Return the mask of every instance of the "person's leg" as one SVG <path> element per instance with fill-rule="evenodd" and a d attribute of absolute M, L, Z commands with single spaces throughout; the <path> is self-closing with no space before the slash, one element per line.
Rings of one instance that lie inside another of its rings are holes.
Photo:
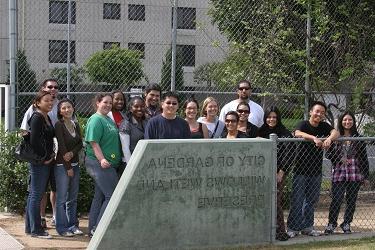
<path fill-rule="evenodd" d="M 66 204 L 66 211 L 68 222 L 68 228 L 72 230 L 76 228 L 77 220 L 77 200 L 79 189 L 79 187 L 80 169 L 78 165 L 73 167 L 74 176 L 69 178 L 70 180 L 68 192 L 68 196 Z"/>
<path fill-rule="evenodd" d="M 352 222 L 354 214 L 356 207 L 356 202 L 361 184 L 360 182 L 347 182 L 346 189 L 346 200 L 347 204 L 344 216 L 344 220 L 343 224 L 349 224 Z"/>
<path fill-rule="evenodd" d="M 304 220 L 303 223 L 303 227 L 304 231 L 309 232 L 313 230 L 314 228 L 314 210 L 317 203 L 319 199 L 320 194 L 320 190 L 322 178 L 322 174 L 317 176 L 306 176 L 305 200 L 304 202 L 303 209 L 303 216 Z"/>
<path fill-rule="evenodd" d="M 51 166 L 51 172 L 49 181 L 50 181 L 51 192 L 50 193 L 50 199 L 53 215 L 53 217 L 51 223 L 52 227 L 55 223 L 56 209 L 56 182 L 54 172 L 55 166 Z"/>
<path fill-rule="evenodd" d="M 31 232 L 29 217 L 28 213 L 30 192 L 31 188 L 30 186 L 31 184 L 31 177 L 30 173 L 31 171 L 30 167 L 31 168 L 30 164 L 28 164 L 28 169 L 29 173 L 28 178 L 28 187 L 27 189 L 28 195 L 26 203 L 25 212 L 25 232 L 26 234 L 30 234 Z"/>
<path fill-rule="evenodd" d="M 331 224 L 335 229 L 337 226 L 337 222 L 340 209 L 344 197 L 345 189 L 345 182 L 333 182 L 332 185 L 332 199 L 329 210 L 329 224 Z"/>
<path fill-rule="evenodd" d="M 303 202 L 305 198 L 305 191 L 304 191 L 306 187 L 305 182 L 305 177 L 301 175 L 294 175 L 292 184 L 291 205 L 291 206 L 287 222 L 288 231 L 299 231 L 304 228 L 302 228 L 303 217 L 302 210 L 303 206 Z"/>
<path fill-rule="evenodd" d="M 283 190 L 285 177 L 285 175 L 281 181 L 277 183 L 277 216 L 276 225 L 277 223 L 276 232 L 276 239 L 281 240 L 283 241 L 288 239 L 288 235 L 286 234 L 284 218 L 283 209 Z"/>
<path fill-rule="evenodd" d="M 69 231 L 68 226 L 68 222 L 66 214 L 65 205 L 67 201 L 67 195 L 69 184 L 70 179 L 67 175 L 66 168 L 62 165 L 60 165 L 55 167 L 54 172 L 56 183 L 56 210 L 55 219 L 56 231 L 61 235 L 66 232 Z"/>
<path fill-rule="evenodd" d="M 43 228 L 47 228 L 46 219 L 46 214 L 47 198 L 47 193 L 45 192 L 42 197 L 41 203 L 40 206 L 40 208 L 41 224 Z M 47 191 L 47 186 L 46 189 Z"/>
<path fill-rule="evenodd" d="M 38 235 L 44 232 L 44 230 L 41 226 L 40 208 L 40 204 L 42 197 L 45 192 L 45 190 L 50 170 L 50 168 L 44 165 L 35 165 L 31 164 L 30 169 L 30 174 L 31 178 L 30 187 L 28 209 L 28 215 L 30 226 L 30 233 L 33 235 Z"/>

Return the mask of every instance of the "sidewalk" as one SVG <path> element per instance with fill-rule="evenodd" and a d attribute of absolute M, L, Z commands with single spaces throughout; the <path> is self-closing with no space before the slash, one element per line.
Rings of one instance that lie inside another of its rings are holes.
<path fill-rule="evenodd" d="M 54 228 L 49 227 L 49 218 L 47 218 L 48 231 L 54 238 L 49 240 L 43 239 L 33 238 L 29 236 L 24 233 L 24 221 L 23 217 L 19 215 L 15 215 L 7 213 L 0 213 L 0 226 L 3 230 L 3 232 L 0 228 L 0 250 L 7 249 L 15 250 L 16 249 L 22 249 L 22 245 L 26 249 L 86 249 L 88 245 L 90 239 L 87 235 L 81 236 L 75 236 L 71 238 L 63 237 L 59 236 Z M 82 217 L 84 218 L 80 218 L 80 228 L 86 235 L 87 229 L 88 221 L 86 217 Z M 10 248 L 10 246 L 17 246 L 14 248 Z"/>

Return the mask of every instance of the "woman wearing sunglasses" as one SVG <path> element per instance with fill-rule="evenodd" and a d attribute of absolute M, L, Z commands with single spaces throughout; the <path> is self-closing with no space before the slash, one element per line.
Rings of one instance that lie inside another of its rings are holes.
<path fill-rule="evenodd" d="M 229 111 L 225 116 L 225 128 L 226 128 L 223 132 L 221 138 L 233 139 L 238 138 L 247 138 L 246 134 L 243 132 L 238 130 L 239 116 L 237 112 L 235 111 Z"/>
<path fill-rule="evenodd" d="M 245 133 L 247 138 L 253 138 L 257 137 L 257 135 L 258 127 L 253 124 L 250 122 L 248 120 L 250 112 L 250 107 L 248 103 L 246 102 L 240 102 L 238 105 L 236 110 L 239 116 L 239 120 L 237 129 L 240 131 Z"/>

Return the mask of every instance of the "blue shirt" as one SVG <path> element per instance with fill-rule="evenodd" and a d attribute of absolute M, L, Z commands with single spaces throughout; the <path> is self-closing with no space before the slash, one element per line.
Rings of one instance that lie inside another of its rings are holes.
<path fill-rule="evenodd" d="M 146 127 L 145 132 L 145 139 L 187 139 L 191 138 L 191 134 L 190 129 L 188 124 L 183 118 L 177 117 L 174 119 L 166 119 L 161 115 L 157 115 L 149 120 Z"/>

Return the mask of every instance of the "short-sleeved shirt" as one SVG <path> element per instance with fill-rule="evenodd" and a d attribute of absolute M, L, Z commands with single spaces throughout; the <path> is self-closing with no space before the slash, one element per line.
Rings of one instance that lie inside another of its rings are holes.
<path fill-rule="evenodd" d="M 158 115 L 150 119 L 146 127 L 145 134 L 145 139 L 187 139 L 191 138 L 191 134 L 190 129 L 188 124 L 183 118 L 177 117 L 174 119 L 167 119 L 161 115 Z"/>
<path fill-rule="evenodd" d="M 264 111 L 262 107 L 258 104 L 250 100 L 249 101 L 248 103 L 250 107 L 250 112 L 248 120 L 250 122 L 258 127 L 260 127 L 263 125 Z M 239 102 L 238 100 L 234 100 L 224 105 L 224 106 L 221 110 L 220 114 L 219 119 L 224 122 L 225 118 L 225 115 L 230 111 L 236 111 Z"/>
<path fill-rule="evenodd" d="M 299 175 L 312 176 L 316 176 L 322 174 L 323 153 L 323 149 L 315 146 L 314 142 L 309 141 L 307 142 L 301 142 L 297 148 L 296 157 L 296 164 L 294 169 L 294 173 Z M 296 130 L 300 130 L 300 131 L 317 137 L 322 138 L 330 136 L 330 132 L 334 129 L 332 126 L 325 122 L 320 122 L 316 128 L 312 126 L 309 121 L 302 121 L 297 125 Z"/>
<path fill-rule="evenodd" d="M 89 142 L 93 141 L 99 144 L 99 145 L 106 160 L 115 167 L 120 163 L 122 156 L 120 140 L 118 130 L 116 125 L 111 118 L 95 113 L 89 119 L 86 126 L 85 139 L 87 143 L 86 152 L 87 156 L 93 159 L 96 159 L 92 146 Z"/>

